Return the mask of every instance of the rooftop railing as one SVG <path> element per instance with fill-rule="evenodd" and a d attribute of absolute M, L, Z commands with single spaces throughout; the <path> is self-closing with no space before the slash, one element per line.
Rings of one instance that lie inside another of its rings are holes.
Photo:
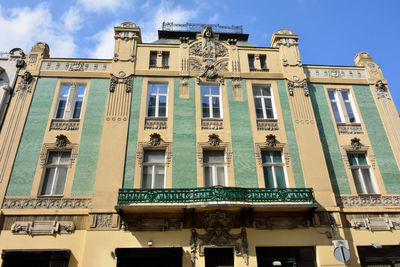
<path fill-rule="evenodd" d="M 315 200 L 311 188 L 250 188 L 228 187 L 216 186 L 218 187 L 198 188 L 164 189 L 119 189 L 118 203 L 119 205 L 139 203 L 186 203 L 227 201 L 234 202 L 258 203 L 265 202 L 293 202 L 297 203 L 302 202 L 306 202 L 309 204 L 314 204 Z"/>
<path fill-rule="evenodd" d="M 241 25 L 237 26 L 231 25 L 233 26 L 223 26 L 219 24 L 200 24 L 192 23 L 180 24 L 176 24 L 172 22 L 163 22 L 162 26 L 162 30 L 165 31 L 180 31 L 197 32 L 201 32 L 204 28 L 206 26 L 210 26 L 214 32 L 219 33 L 235 33 L 242 34 L 243 32 L 243 26 Z"/>

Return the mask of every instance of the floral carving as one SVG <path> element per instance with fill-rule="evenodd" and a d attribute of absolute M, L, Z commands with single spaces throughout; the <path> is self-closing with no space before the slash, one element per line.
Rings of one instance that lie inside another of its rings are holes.
<path fill-rule="evenodd" d="M 110 82 L 110 86 L 109 90 L 110 92 L 114 92 L 116 88 L 117 84 L 119 84 L 120 83 L 125 85 L 125 89 L 126 93 L 130 93 L 132 91 L 133 87 L 133 83 L 132 78 L 131 76 L 124 78 L 118 78 L 115 76 L 111 74 Z"/>
<path fill-rule="evenodd" d="M 221 140 L 217 134 L 211 134 L 210 136 L 209 134 L 209 139 L 208 143 L 212 146 L 215 146 L 213 147 L 219 146 L 222 141 Z"/>
<path fill-rule="evenodd" d="M 266 136 L 266 143 L 267 147 L 275 147 L 278 142 L 275 135 L 271 134 L 270 134 Z"/>
<path fill-rule="evenodd" d="M 56 143 L 55 143 L 57 148 L 63 148 L 67 146 L 70 142 L 68 138 L 66 138 L 68 137 L 62 134 L 56 136 Z"/>
<path fill-rule="evenodd" d="M 149 144 L 152 146 L 159 146 L 161 143 L 162 139 L 160 134 L 156 133 L 152 133 L 151 135 L 150 133 L 150 137 Z"/>
<path fill-rule="evenodd" d="M 351 145 L 352 149 L 357 150 L 361 149 L 362 145 L 359 138 L 355 137 L 351 139 Z"/>
<path fill-rule="evenodd" d="M 80 209 L 89 208 L 91 201 L 90 199 L 83 199 L 79 198 L 75 199 L 65 199 L 67 198 L 59 199 L 54 199 L 48 198 L 50 199 L 42 198 L 38 199 L 36 198 L 27 198 L 17 199 L 13 198 L 9 199 L 6 198 L 3 203 L 2 209 Z"/>

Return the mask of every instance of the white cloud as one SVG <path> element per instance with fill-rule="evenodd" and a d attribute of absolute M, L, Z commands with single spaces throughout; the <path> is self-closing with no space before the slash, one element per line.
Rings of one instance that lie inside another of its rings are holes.
<path fill-rule="evenodd" d="M 138 25 L 141 25 L 143 42 L 151 42 L 157 40 L 157 32 L 161 27 L 163 21 L 168 22 L 181 23 L 192 22 L 194 18 L 196 18 L 200 11 L 198 7 L 194 8 L 186 9 L 183 6 L 175 4 L 173 1 L 162 0 L 159 5 L 154 8 L 148 9 L 145 12 L 145 19 L 138 22 Z"/>
<path fill-rule="evenodd" d="M 78 3 L 84 7 L 86 11 L 99 12 L 107 11 L 111 11 L 115 12 L 119 8 L 124 5 L 125 5 L 129 4 L 124 0 L 78 0 Z"/>
<path fill-rule="evenodd" d="M 48 43 L 50 47 L 50 52 L 52 57 L 73 57 L 76 51 L 76 47 L 72 34 L 65 31 L 63 25 L 53 20 L 51 13 L 46 5 L 42 3 L 35 7 L 35 8 L 23 7 L 12 9 L 2 9 L 0 6 L 0 23 L 2 30 L 2 34 L 3 38 L 0 38 L 0 50 L 10 50 L 15 47 L 21 47 L 27 54 L 35 43 L 41 41 Z"/>
<path fill-rule="evenodd" d="M 79 30 L 82 26 L 83 18 L 78 8 L 76 7 L 71 7 L 62 17 L 63 23 L 65 27 L 66 30 L 70 31 L 74 31 Z"/>
<path fill-rule="evenodd" d="M 118 23 L 113 23 L 113 24 L 109 26 L 104 30 L 99 32 L 90 38 L 97 41 L 97 44 L 93 50 L 89 52 L 89 56 L 92 58 L 111 58 L 113 57 L 114 45 L 114 26 L 118 25 Z"/>

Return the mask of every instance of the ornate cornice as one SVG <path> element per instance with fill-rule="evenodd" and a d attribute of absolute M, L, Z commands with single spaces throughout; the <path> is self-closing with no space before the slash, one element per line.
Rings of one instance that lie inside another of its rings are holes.
<path fill-rule="evenodd" d="M 339 206 L 369 206 L 373 207 L 378 206 L 395 206 L 400 207 L 400 196 L 391 196 L 371 195 L 367 195 L 363 196 L 359 195 L 360 196 L 336 196 L 336 200 L 337 200 Z"/>
<path fill-rule="evenodd" d="M 3 204 L 2 208 L 5 209 L 86 209 L 90 207 L 91 203 L 91 199 L 87 198 L 63 198 L 59 199 L 49 198 L 5 198 Z"/>

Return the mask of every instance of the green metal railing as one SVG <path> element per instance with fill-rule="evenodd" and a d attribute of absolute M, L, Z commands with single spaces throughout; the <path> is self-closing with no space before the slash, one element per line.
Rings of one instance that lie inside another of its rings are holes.
<path fill-rule="evenodd" d="M 277 189 L 273 188 L 249 188 L 227 187 L 217 186 L 219 187 L 197 188 L 165 189 L 119 189 L 118 205 L 136 203 L 189 203 L 200 202 L 221 201 L 244 202 L 254 203 L 255 202 L 308 202 L 310 205 L 314 203 L 313 191 L 309 188 L 281 188 Z"/>

